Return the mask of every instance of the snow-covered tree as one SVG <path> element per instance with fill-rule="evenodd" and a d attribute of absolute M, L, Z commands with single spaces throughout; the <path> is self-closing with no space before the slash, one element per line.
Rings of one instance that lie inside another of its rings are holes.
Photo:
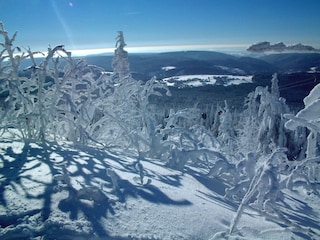
<path fill-rule="evenodd" d="M 126 45 L 124 41 L 123 33 L 119 32 L 116 43 L 116 47 L 115 54 L 112 65 L 113 69 L 113 73 L 110 79 L 100 79 L 109 85 L 103 89 L 107 89 L 101 91 L 106 93 L 93 101 L 92 102 L 93 108 L 99 113 L 99 117 L 94 121 L 90 127 L 92 137 L 110 147 L 112 146 L 116 147 L 129 148 L 139 154 L 154 156 L 159 152 L 158 146 L 159 140 L 155 118 L 155 112 L 150 103 L 150 97 L 153 95 L 163 96 L 164 94 L 171 95 L 165 83 L 154 78 L 144 83 L 133 78 L 130 74 L 128 59 L 128 53 L 123 49 Z"/>
<path fill-rule="evenodd" d="M 241 124 L 244 130 L 240 130 L 241 141 L 249 151 L 253 151 L 256 149 L 264 154 L 268 154 L 278 147 L 285 147 L 287 144 L 287 135 L 284 126 L 285 120 L 282 114 L 289 113 L 289 108 L 286 104 L 283 98 L 279 97 L 278 83 L 277 75 L 273 75 L 272 82 L 271 93 L 268 89 L 268 87 L 257 87 L 254 92 L 249 94 L 247 100 Z"/>
<path fill-rule="evenodd" d="M 130 76 L 130 71 L 128 57 L 128 52 L 124 50 L 124 48 L 126 45 L 125 41 L 124 40 L 123 32 L 121 31 L 119 31 L 116 40 L 115 48 L 116 46 L 114 57 L 112 61 L 112 65 L 114 73 L 120 80 L 125 79 L 125 78 Z"/>
<path fill-rule="evenodd" d="M 273 74 L 271 81 L 271 95 L 274 97 L 272 98 L 278 99 L 280 98 L 280 94 L 278 82 L 279 82 L 277 73 Z"/>
<path fill-rule="evenodd" d="M 225 100 L 225 105 L 223 109 L 220 112 L 218 116 L 219 116 L 219 120 L 218 134 L 217 138 L 221 143 L 223 147 L 223 151 L 230 153 L 228 154 L 233 154 L 235 153 L 237 149 L 236 142 L 236 136 L 235 123 L 233 113 Z"/>
<path fill-rule="evenodd" d="M 308 129 L 309 133 L 306 144 L 305 151 L 306 155 L 305 158 L 301 158 L 296 161 L 288 163 L 290 167 L 291 171 L 284 180 L 285 187 L 293 191 L 299 191 L 302 187 L 308 194 L 312 193 L 319 196 L 319 189 L 318 187 L 320 179 L 319 168 L 320 170 L 320 119 L 320 84 L 317 84 L 310 92 L 308 96 L 304 98 L 304 103 L 305 107 L 295 115 L 287 114 L 285 116 L 288 120 L 285 125 L 285 127 L 295 132 L 296 136 L 301 133 L 301 129 Z"/>
<path fill-rule="evenodd" d="M 290 120 L 286 122 L 285 127 L 291 130 L 295 130 L 298 127 L 307 127 L 310 131 L 307 140 L 307 149 L 306 154 L 307 158 L 315 157 L 320 155 L 320 83 L 311 90 L 308 96 L 304 98 L 304 103 L 305 107 L 294 116 L 287 114 L 284 116 Z"/>

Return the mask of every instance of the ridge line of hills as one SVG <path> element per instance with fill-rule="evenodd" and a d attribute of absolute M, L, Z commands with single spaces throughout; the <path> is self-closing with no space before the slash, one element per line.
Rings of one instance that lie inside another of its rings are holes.
<path fill-rule="evenodd" d="M 265 73 L 274 73 L 276 72 L 280 74 L 285 73 L 306 72 L 312 69 L 320 72 L 320 53 L 281 53 L 253 56 L 237 56 L 220 52 L 204 51 L 181 51 L 179 52 L 151 53 L 140 53 L 129 54 L 130 70 L 135 74 L 139 76 L 141 80 L 146 80 L 153 76 L 160 78 L 179 75 L 196 74 L 226 74 L 243 73 L 240 75 L 249 75 Z M 94 64 L 105 68 L 107 72 L 112 70 L 111 65 L 113 55 L 91 55 L 84 57 L 90 64 Z M 167 66 L 173 66 L 172 70 L 162 69 Z"/>

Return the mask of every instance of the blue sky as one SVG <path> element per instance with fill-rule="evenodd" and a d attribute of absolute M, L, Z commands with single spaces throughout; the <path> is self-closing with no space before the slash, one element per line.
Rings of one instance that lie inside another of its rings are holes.
<path fill-rule="evenodd" d="M 46 49 L 48 45 L 64 44 L 67 49 L 106 48 L 113 48 L 116 35 L 118 30 L 122 30 L 128 46 L 171 46 L 171 50 L 183 46 L 193 47 L 203 45 L 207 49 L 211 45 L 222 45 L 245 46 L 262 41 L 269 41 L 273 43 L 282 41 L 286 44 L 302 43 L 320 47 L 320 0 L 69 0 L 0 0 L 0 20 L 4 23 L 7 30 L 12 34 L 18 29 L 18 33 L 16 44 L 26 47 L 30 46 L 32 50 L 41 50 Z"/>

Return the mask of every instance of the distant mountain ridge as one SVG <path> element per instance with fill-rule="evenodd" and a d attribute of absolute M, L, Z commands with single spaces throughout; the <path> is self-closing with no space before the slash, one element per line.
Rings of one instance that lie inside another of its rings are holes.
<path fill-rule="evenodd" d="M 259 59 L 278 67 L 281 72 L 293 73 L 294 72 L 305 72 L 310 71 L 311 68 L 318 70 L 316 71 L 320 71 L 320 53 L 278 53 L 280 54 L 275 54 L 265 55 L 259 58 Z"/>
<path fill-rule="evenodd" d="M 154 76 L 158 78 L 164 78 L 182 75 L 212 74 L 219 75 L 223 74 L 230 75 L 254 75 L 264 73 L 283 73 L 306 72 L 312 69 L 320 72 L 320 53 L 279 53 L 260 56 L 236 56 L 219 52 L 203 51 L 184 51 L 180 52 L 176 52 L 141 54 L 129 54 L 130 68 L 134 76 L 138 79 L 147 80 Z M 94 64 L 103 67 L 108 71 L 112 71 L 111 63 L 112 61 L 112 56 L 95 55 L 85 57 L 89 64 Z"/>
<path fill-rule="evenodd" d="M 185 51 L 181 52 L 172 52 L 148 54 L 130 54 L 129 57 L 131 72 L 139 79 L 146 80 L 154 76 L 158 78 L 163 78 L 180 75 L 203 74 L 226 74 L 228 75 L 233 74 L 250 75 L 263 72 L 275 72 L 279 70 L 277 67 L 261 59 L 250 57 L 240 57 L 224 53 L 207 51 Z M 111 70 L 111 66 L 112 56 L 87 56 L 86 58 L 89 63 L 98 65 L 106 68 L 107 71 Z M 174 66 L 170 71 L 166 69 L 167 66 Z"/>

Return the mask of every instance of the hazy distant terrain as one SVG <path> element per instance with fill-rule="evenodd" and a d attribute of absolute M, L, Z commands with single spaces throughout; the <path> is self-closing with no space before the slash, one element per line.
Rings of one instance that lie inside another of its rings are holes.
<path fill-rule="evenodd" d="M 176 76 L 189 75 L 209 74 L 222 75 L 239 75 L 246 76 L 253 75 L 252 83 L 228 86 L 212 86 L 212 85 L 190 88 L 181 89 L 170 87 L 173 96 L 169 98 L 165 98 L 157 99 L 158 102 L 163 102 L 167 104 L 172 104 L 176 101 L 190 105 L 191 103 L 210 104 L 227 100 L 231 102 L 235 105 L 243 103 L 244 97 L 258 86 L 263 86 L 270 85 L 273 72 L 278 74 L 281 95 L 286 98 L 288 103 L 292 105 L 301 105 L 303 99 L 313 87 L 319 82 L 320 76 L 320 53 L 281 53 L 265 55 L 259 55 L 255 57 L 250 57 L 236 56 L 218 52 L 200 51 L 185 51 L 183 52 L 154 53 L 150 54 L 130 54 L 129 60 L 132 73 L 134 78 L 140 80 L 147 80 L 154 76 L 160 79 Z M 97 65 L 103 67 L 107 71 L 111 71 L 112 55 L 95 55 L 86 57 L 88 63 Z"/>

